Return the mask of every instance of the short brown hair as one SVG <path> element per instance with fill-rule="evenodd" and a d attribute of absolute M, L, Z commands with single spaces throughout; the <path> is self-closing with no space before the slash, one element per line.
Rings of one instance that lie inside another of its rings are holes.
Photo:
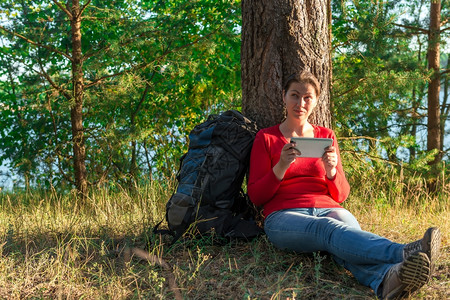
<path fill-rule="evenodd" d="M 320 94 L 320 84 L 318 80 L 311 72 L 307 71 L 301 71 L 303 72 L 293 74 L 288 77 L 285 84 L 284 83 L 283 89 L 284 93 L 286 93 L 290 87 L 293 82 L 308 84 L 311 84 L 315 90 L 317 98 L 319 98 Z"/>

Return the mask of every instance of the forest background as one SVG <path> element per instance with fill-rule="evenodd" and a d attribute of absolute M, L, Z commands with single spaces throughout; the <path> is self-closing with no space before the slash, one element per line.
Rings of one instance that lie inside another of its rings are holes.
<path fill-rule="evenodd" d="M 171 273 L 187 298 L 284 298 L 301 294 L 305 298 L 371 298 L 374 294 L 360 286 L 350 276 L 324 256 L 294 256 L 277 251 L 263 238 L 248 244 L 233 244 L 218 248 L 208 239 L 168 248 L 148 230 L 164 217 L 164 206 L 174 188 L 174 178 L 181 156 L 187 149 L 189 131 L 211 114 L 230 109 L 241 109 L 241 1 L 196 0 L 138 1 L 133 0 L 105 1 L 89 0 L 79 3 L 80 18 L 58 1 L 0 0 L 0 189 L 1 208 L 0 215 L 0 297 L 9 298 L 45 297 L 88 298 L 164 298 L 175 292 L 167 284 Z M 364 228 L 402 242 L 420 237 L 423 228 L 433 224 L 448 232 L 450 135 L 449 66 L 450 2 L 441 0 L 439 41 L 440 49 L 440 106 L 440 149 L 428 149 L 428 84 L 437 72 L 429 69 L 427 54 L 430 44 L 430 1 L 345 1 L 331 0 L 332 17 L 332 63 L 331 112 L 352 194 L 346 207 L 354 211 Z M 449 297 L 449 278 L 448 241 L 445 233 L 442 259 L 433 282 L 423 295 L 442 299 Z M 124 244 L 139 245 L 160 257 L 164 256 L 173 266 L 172 270 L 128 262 Z M 89 191 L 87 201 L 79 206 L 77 188 Z M 77 182 L 77 173 L 86 172 L 86 183 Z M 76 157 L 84 159 L 85 169 L 77 167 Z M 278 262 L 269 267 L 267 261 Z"/>
<path fill-rule="evenodd" d="M 77 144 L 72 117 L 78 102 L 81 117 L 78 131 L 83 133 L 88 186 L 127 185 L 171 177 L 177 168 L 179 158 L 187 149 L 187 136 L 190 130 L 210 114 L 241 106 L 240 51 L 240 1 L 116 1 L 106 4 L 87 0 L 80 24 L 80 70 L 83 82 L 81 97 L 72 95 L 74 88 L 71 28 L 64 8 L 51 1 L 1 1 L 0 10 L 0 122 L 0 154 L 2 186 L 10 188 L 33 187 L 66 191 L 74 188 L 75 178 L 73 147 Z M 429 1 L 332 1 L 332 87 L 331 106 L 334 128 L 341 140 L 341 147 L 372 166 L 387 164 L 425 175 L 429 173 L 431 159 L 440 151 L 442 169 L 448 161 L 450 144 L 448 64 L 449 58 L 448 1 L 442 1 L 440 43 L 440 103 L 441 147 L 433 152 L 427 148 L 427 101 L 428 83 L 433 73 L 428 67 L 427 56 L 430 13 Z"/>

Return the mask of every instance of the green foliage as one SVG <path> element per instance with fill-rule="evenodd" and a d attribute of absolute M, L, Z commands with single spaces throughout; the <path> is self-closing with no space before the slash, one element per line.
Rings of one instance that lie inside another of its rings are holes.
<path fill-rule="evenodd" d="M 344 140 L 340 141 L 344 148 L 341 153 L 344 169 L 353 191 L 352 195 L 359 197 L 368 201 L 376 201 L 378 206 L 386 209 L 390 209 L 395 206 L 427 207 L 431 201 L 437 201 L 443 204 L 449 203 L 450 186 L 448 182 L 450 171 L 445 161 L 436 166 L 432 166 L 428 163 L 432 160 L 435 153 L 425 153 L 410 163 L 395 163 L 377 156 L 380 151 L 365 151 L 345 150 L 353 148 L 351 144 L 355 140 Z M 351 197 L 347 202 L 351 202 L 355 198 Z"/>
<path fill-rule="evenodd" d="M 84 79 L 84 100 L 83 123 L 85 130 L 88 178 L 90 184 L 102 184 L 110 180 L 131 184 L 135 181 L 155 177 L 163 178 L 172 175 L 178 165 L 177 159 L 187 148 L 187 133 L 210 113 L 239 105 L 240 95 L 240 35 L 240 1 L 155 1 L 145 2 L 131 1 L 91 1 L 83 12 L 81 26 Z M 69 110 L 73 103 L 70 97 L 72 85 L 70 57 L 71 47 L 69 37 L 70 25 L 64 12 L 54 3 L 27 1 L 15 4 L 8 1 L 0 1 L 0 26 L 4 27 L 0 44 L 0 84 L 2 128 L 0 132 L 0 162 L 9 162 L 9 168 L 33 185 L 66 189 L 72 181 L 71 126 Z"/>
<path fill-rule="evenodd" d="M 240 0 L 150 1 L 123 0 L 108 2 L 96 0 L 89 2 L 82 14 L 81 32 L 84 84 L 83 123 L 85 138 L 88 179 L 91 185 L 127 185 L 131 187 L 138 182 L 169 178 L 176 172 L 179 157 L 187 150 L 189 131 L 211 113 L 240 107 L 240 33 L 241 15 Z M 338 136 L 351 138 L 341 145 L 344 151 L 355 151 L 363 155 L 375 165 L 384 160 L 397 165 L 406 164 L 417 171 L 427 173 L 427 160 L 431 154 L 425 152 L 426 120 L 426 88 L 430 75 L 426 68 L 427 36 L 412 28 L 428 28 L 428 17 L 423 12 L 429 10 L 426 1 L 360 1 L 332 1 L 333 63 L 332 111 Z M 70 25 L 66 13 L 52 1 L 0 1 L 0 164 L 6 164 L 8 171 L 19 176 L 18 186 L 37 186 L 67 190 L 73 187 L 72 137 L 70 109 L 73 105 L 72 90 Z M 442 118 L 444 125 L 449 117 L 448 98 L 442 105 Z M 447 50 L 449 29 L 441 33 L 442 52 Z M 442 17 L 448 16 L 449 4 L 442 0 Z M 448 73 L 444 73 L 441 80 L 448 85 Z"/>
<path fill-rule="evenodd" d="M 338 135 L 353 137 L 356 142 L 348 145 L 351 150 L 370 152 L 371 156 L 388 160 L 394 164 L 408 162 L 412 166 L 421 164 L 430 154 L 426 152 L 426 113 L 426 87 L 431 75 L 427 70 L 426 54 L 427 46 L 427 35 L 422 33 L 428 28 L 427 19 L 422 12 L 430 8 L 421 1 L 345 1 L 333 1 L 333 81 L 332 97 L 333 109 Z M 443 32 L 441 37 L 444 44 L 448 38 L 448 34 Z M 443 15 L 446 11 L 443 5 Z M 446 139 L 449 134 L 443 134 Z"/>

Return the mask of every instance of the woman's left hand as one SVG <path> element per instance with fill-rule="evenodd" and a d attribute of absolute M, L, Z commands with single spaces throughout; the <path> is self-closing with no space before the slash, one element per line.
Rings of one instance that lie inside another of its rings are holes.
<path fill-rule="evenodd" d="M 337 172 L 336 168 L 338 163 L 338 159 L 335 147 L 331 146 L 330 146 L 326 148 L 325 147 L 325 152 L 322 157 L 322 159 L 326 173 L 328 179 L 333 179 L 335 176 Z"/>

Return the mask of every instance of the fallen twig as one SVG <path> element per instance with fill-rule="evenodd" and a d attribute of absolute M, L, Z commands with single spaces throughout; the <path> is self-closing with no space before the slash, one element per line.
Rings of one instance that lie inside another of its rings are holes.
<path fill-rule="evenodd" d="M 176 300 L 182 300 L 183 298 L 178 287 L 176 283 L 175 277 L 173 273 L 172 266 L 163 259 L 155 255 L 141 249 L 137 248 L 131 248 L 125 248 L 123 253 L 125 262 L 130 262 L 133 255 L 139 258 L 147 261 L 153 265 L 157 265 L 161 266 L 164 270 L 169 271 L 169 275 L 167 277 L 168 282 L 170 290 L 174 293 Z"/>

